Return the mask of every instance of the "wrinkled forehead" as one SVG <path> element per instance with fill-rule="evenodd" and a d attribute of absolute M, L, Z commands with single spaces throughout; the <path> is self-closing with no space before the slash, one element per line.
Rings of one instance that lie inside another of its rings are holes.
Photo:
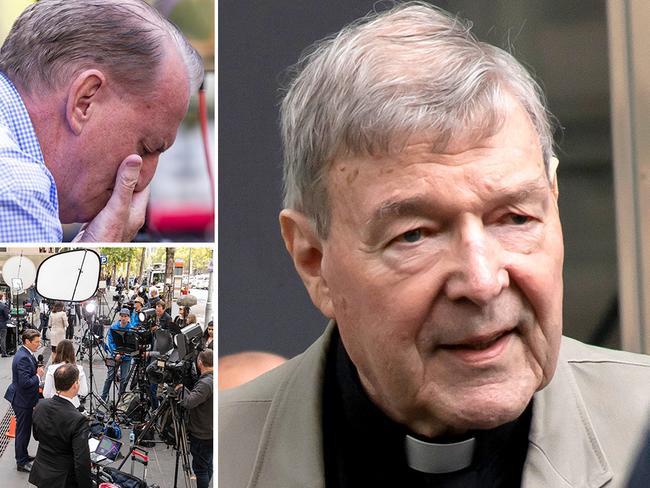
<path fill-rule="evenodd" d="M 501 129 L 511 109 L 512 103 L 507 99 L 512 97 L 506 96 L 501 104 L 491 104 L 487 106 L 476 107 L 462 114 L 452 115 L 442 118 L 433 113 L 428 116 L 414 113 L 412 117 L 405 116 L 398 124 L 380 124 L 360 130 L 351 126 L 348 133 L 344 134 L 341 145 L 334 151 L 328 165 L 329 170 L 336 160 L 360 157 L 380 158 L 386 156 L 394 156 L 400 154 L 411 140 L 415 138 L 428 141 L 432 153 L 444 153 L 455 152 L 472 147 L 498 133 Z M 521 105 L 515 102 L 519 109 Z"/>
<path fill-rule="evenodd" d="M 508 92 L 502 92 L 500 96 L 481 106 L 468 111 L 464 116 L 449 117 L 443 123 L 439 120 L 430 123 L 424 118 L 404 128 L 389 128 L 355 144 L 344 144 L 327 166 L 328 178 L 340 161 L 360 160 L 371 161 L 399 160 L 408 146 L 412 145 L 415 140 L 427 155 L 444 155 L 448 158 L 475 148 L 508 145 L 518 148 L 523 151 L 531 150 L 539 155 L 541 164 L 546 168 L 543 151 L 538 133 L 527 110 L 519 100 Z"/>

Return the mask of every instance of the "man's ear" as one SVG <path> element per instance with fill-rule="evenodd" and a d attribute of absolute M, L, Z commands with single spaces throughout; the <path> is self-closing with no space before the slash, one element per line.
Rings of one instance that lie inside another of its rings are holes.
<path fill-rule="evenodd" d="M 96 107 L 99 92 L 106 84 L 106 77 L 100 70 L 93 69 L 83 71 L 76 76 L 68 88 L 66 106 L 66 120 L 71 131 L 76 135 L 80 135 L 85 125 L 90 118 Z"/>
<path fill-rule="evenodd" d="M 323 252 L 322 243 L 311 220 L 301 212 L 290 209 L 283 209 L 280 214 L 279 219 L 282 235 L 287 249 L 293 260 L 294 265 L 304 284 L 314 305 L 327 317 L 334 318 L 334 312 L 328 286 L 326 281 L 322 274 L 322 264 Z"/>
<path fill-rule="evenodd" d="M 559 194 L 558 179 L 557 174 L 557 169 L 559 165 L 559 160 L 555 156 L 551 157 L 551 158 L 548 170 L 548 178 L 551 185 L 552 193 L 557 201 Z"/>

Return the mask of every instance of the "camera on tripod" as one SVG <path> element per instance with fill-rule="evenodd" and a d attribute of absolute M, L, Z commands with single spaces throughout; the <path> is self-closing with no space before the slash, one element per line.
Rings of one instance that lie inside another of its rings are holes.
<path fill-rule="evenodd" d="M 110 329 L 111 336 L 115 346 L 115 350 L 120 353 L 127 354 L 132 354 L 136 352 L 143 352 L 151 342 L 151 331 L 146 327 L 137 327 L 135 328 L 120 330 L 120 328 Z"/>
<path fill-rule="evenodd" d="M 184 360 L 173 361 L 170 354 L 160 357 L 155 361 L 150 364 L 147 368 L 147 375 L 152 384 L 166 384 L 174 386 L 183 383 L 183 379 L 187 373 L 188 374 L 191 369 L 191 362 Z"/>
<path fill-rule="evenodd" d="M 124 285 L 120 285 L 118 284 L 115 288 L 115 292 L 112 297 L 113 302 L 121 302 L 123 299 L 123 295 L 122 293 L 124 289 Z"/>
<path fill-rule="evenodd" d="M 161 356 L 147 367 L 147 376 L 152 383 L 159 384 L 177 385 L 183 383 L 183 379 L 188 377 L 192 371 L 192 366 L 201 342 L 202 332 L 202 327 L 198 324 L 193 324 L 181 330 L 181 333 L 177 334 L 174 339 L 176 347 L 172 353 Z"/>

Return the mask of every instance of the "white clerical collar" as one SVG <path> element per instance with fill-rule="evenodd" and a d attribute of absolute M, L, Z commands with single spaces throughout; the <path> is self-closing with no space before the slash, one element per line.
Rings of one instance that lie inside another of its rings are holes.
<path fill-rule="evenodd" d="M 470 466 L 473 458 L 476 440 L 474 437 L 460 442 L 454 443 L 442 444 L 422 441 L 406 434 L 405 443 L 405 447 L 407 462 L 410 468 L 421 472 L 433 474 L 438 474 L 454 472 Z"/>

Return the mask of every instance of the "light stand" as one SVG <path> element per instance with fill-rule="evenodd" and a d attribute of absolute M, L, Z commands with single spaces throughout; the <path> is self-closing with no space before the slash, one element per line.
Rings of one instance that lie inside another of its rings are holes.
<path fill-rule="evenodd" d="M 86 320 L 88 328 L 86 332 L 90 332 L 90 336 L 91 340 L 88 353 L 89 353 L 89 370 L 90 392 L 86 397 L 86 398 L 90 397 L 89 406 L 89 412 L 91 416 L 93 413 L 93 399 L 95 399 L 99 404 L 105 406 L 108 411 L 108 407 L 104 401 L 94 392 L 93 388 L 94 384 L 93 361 L 93 350 L 96 343 L 96 339 L 94 334 L 92 330 L 92 325 L 96 319 L 96 315 L 93 310 L 91 313 L 91 324 Z"/>

